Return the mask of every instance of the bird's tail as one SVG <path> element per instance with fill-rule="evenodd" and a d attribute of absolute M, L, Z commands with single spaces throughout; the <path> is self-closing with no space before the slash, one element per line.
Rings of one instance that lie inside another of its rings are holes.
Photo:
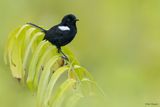
<path fill-rule="evenodd" d="M 35 27 L 39 29 L 46 34 L 47 30 L 44 29 L 32 23 L 26 23 L 28 24 Z"/>

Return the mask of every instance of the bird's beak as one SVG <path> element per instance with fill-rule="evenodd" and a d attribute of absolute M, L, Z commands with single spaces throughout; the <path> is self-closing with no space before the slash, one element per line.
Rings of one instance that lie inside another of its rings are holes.
<path fill-rule="evenodd" d="M 79 21 L 79 19 L 75 19 L 75 21 Z"/>

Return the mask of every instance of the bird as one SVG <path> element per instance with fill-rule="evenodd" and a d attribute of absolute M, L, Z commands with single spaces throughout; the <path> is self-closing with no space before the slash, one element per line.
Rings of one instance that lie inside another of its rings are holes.
<path fill-rule="evenodd" d="M 57 52 L 62 54 L 64 59 L 68 60 L 68 57 L 62 52 L 61 47 L 66 45 L 70 43 L 73 40 L 77 33 L 77 29 L 76 22 L 79 21 L 74 14 L 69 14 L 65 15 L 62 19 L 60 23 L 52 27 L 48 30 L 47 30 L 43 28 L 38 26 L 38 25 L 31 23 L 26 23 L 28 24 L 39 29 L 43 32 L 44 32 L 45 36 L 44 36 L 43 40 L 47 40 L 48 41 L 52 44 L 56 46 L 58 50 L 59 51 Z"/>

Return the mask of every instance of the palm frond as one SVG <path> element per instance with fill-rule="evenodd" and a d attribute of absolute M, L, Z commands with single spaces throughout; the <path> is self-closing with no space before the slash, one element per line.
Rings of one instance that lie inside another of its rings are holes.
<path fill-rule="evenodd" d="M 82 67 L 72 52 L 67 48 L 66 47 L 62 48 L 63 52 L 68 56 L 69 60 L 66 64 L 65 61 L 57 51 L 56 47 L 47 41 L 43 40 L 44 34 L 44 33 L 33 27 L 28 25 L 23 25 L 23 26 L 17 29 L 13 32 L 10 35 L 7 40 L 6 47 L 5 46 L 4 59 L 5 63 L 9 65 L 13 77 L 19 80 L 24 84 L 33 92 L 37 94 L 37 106 L 40 107 L 60 107 L 63 101 L 69 101 L 74 99 L 75 100 L 70 103 L 66 103 L 66 106 L 70 106 L 75 105 L 76 102 L 81 98 L 85 96 L 85 92 L 82 91 L 87 90 L 88 90 L 87 93 L 96 93 L 91 89 L 94 87 L 98 88 L 95 81 L 91 75 L 86 69 Z M 65 79 L 61 84 L 57 81 L 63 78 L 64 79 L 62 75 L 66 75 L 67 79 Z M 65 95 L 69 95 L 70 96 L 65 99 Z M 72 92 L 72 94 L 68 94 L 66 93 Z M 87 87 L 85 86 L 89 87 L 91 88 L 85 88 Z"/>

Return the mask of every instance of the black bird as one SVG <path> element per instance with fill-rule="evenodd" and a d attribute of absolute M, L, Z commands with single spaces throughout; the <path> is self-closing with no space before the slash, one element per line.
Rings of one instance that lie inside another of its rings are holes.
<path fill-rule="evenodd" d="M 61 47 L 62 46 L 64 46 L 71 42 L 74 38 L 77 32 L 76 21 L 78 21 L 78 20 L 75 15 L 71 14 L 67 14 L 69 15 L 64 16 L 60 24 L 58 24 L 52 27 L 48 30 L 46 30 L 36 25 L 31 23 L 26 23 L 33 26 L 39 29 L 43 32 L 45 33 L 44 40 L 47 40 L 57 47 L 58 51 L 58 53 L 62 53 L 65 58 L 66 59 L 68 60 L 67 56 L 62 52 Z"/>

